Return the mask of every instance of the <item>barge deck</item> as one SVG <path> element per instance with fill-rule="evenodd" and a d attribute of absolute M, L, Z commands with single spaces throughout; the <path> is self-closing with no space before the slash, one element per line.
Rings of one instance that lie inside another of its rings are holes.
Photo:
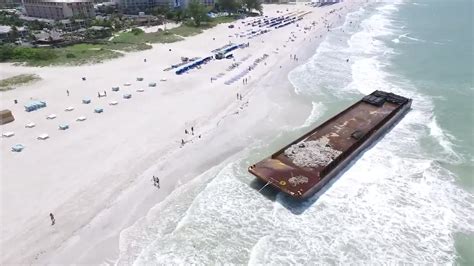
<path fill-rule="evenodd" d="M 333 178 L 339 173 L 360 153 L 372 144 L 386 131 L 404 116 L 410 109 L 412 100 L 395 94 L 381 91 L 374 91 L 346 109 L 281 149 L 269 157 L 249 167 L 249 172 L 270 185 L 294 198 L 303 199 L 312 195 L 321 189 Z"/>

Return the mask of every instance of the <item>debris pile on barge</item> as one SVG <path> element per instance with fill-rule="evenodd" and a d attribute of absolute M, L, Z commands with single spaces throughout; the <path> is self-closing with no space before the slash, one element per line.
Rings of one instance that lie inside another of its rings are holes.
<path fill-rule="evenodd" d="M 381 91 L 375 91 L 307 133 L 286 146 L 269 157 L 249 167 L 249 172 L 268 184 L 293 197 L 301 199 L 306 198 L 318 191 L 334 177 L 339 173 L 361 152 L 376 141 L 379 137 L 404 116 L 406 112 L 410 109 L 412 100 L 395 94 Z"/>
<path fill-rule="evenodd" d="M 325 136 L 324 136 L 319 139 L 291 145 L 288 149 L 285 150 L 285 155 L 291 159 L 294 164 L 300 167 L 313 167 L 324 166 L 331 162 L 335 158 L 341 154 L 341 151 L 336 150 L 331 147 L 329 143 L 329 139 Z"/>

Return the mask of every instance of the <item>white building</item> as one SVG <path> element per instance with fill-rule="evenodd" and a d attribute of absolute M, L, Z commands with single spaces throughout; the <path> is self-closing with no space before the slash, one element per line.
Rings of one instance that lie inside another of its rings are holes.
<path fill-rule="evenodd" d="M 79 18 L 85 18 L 94 17 L 95 15 L 93 3 L 93 0 L 23 0 L 23 4 L 26 12 L 28 16 L 33 17 L 43 18 L 57 20 L 74 17 Z"/>

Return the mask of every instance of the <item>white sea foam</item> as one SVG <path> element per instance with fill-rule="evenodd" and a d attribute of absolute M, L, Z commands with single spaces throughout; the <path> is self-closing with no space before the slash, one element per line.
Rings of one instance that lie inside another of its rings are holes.
<path fill-rule="evenodd" d="M 426 41 L 421 39 L 409 36 L 409 33 L 403 33 L 405 34 L 401 34 L 397 37 L 401 39 L 403 38 L 414 41 L 419 42 L 426 42 Z"/>
<path fill-rule="evenodd" d="M 305 121 L 302 126 L 303 127 L 308 127 L 313 125 L 313 124 L 323 115 L 327 108 L 320 102 L 312 102 L 312 109 L 310 114 Z"/>
<path fill-rule="evenodd" d="M 434 137 L 439 145 L 441 145 L 449 157 L 448 158 L 451 162 L 456 163 L 460 163 L 458 162 L 462 161 L 462 157 L 457 153 L 454 151 L 452 140 L 454 140 L 453 136 L 442 129 L 441 129 L 436 120 L 436 117 L 433 116 L 430 121 L 428 125 L 430 136 Z"/>

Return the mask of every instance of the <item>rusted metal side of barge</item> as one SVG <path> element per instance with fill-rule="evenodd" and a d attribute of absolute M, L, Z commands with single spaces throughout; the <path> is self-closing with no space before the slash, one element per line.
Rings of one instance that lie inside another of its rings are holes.
<path fill-rule="evenodd" d="M 357 102 L 281 149 L 269 157 L 249 167 L 249 172 L 268 184 L 295 198 L 302 199 L 309 197 L 322 188 L 364 150 L 372 144 L 406 114 L 410 109 L 412 100 L 395 94 L 381 91 L 375 91 Z"/>

